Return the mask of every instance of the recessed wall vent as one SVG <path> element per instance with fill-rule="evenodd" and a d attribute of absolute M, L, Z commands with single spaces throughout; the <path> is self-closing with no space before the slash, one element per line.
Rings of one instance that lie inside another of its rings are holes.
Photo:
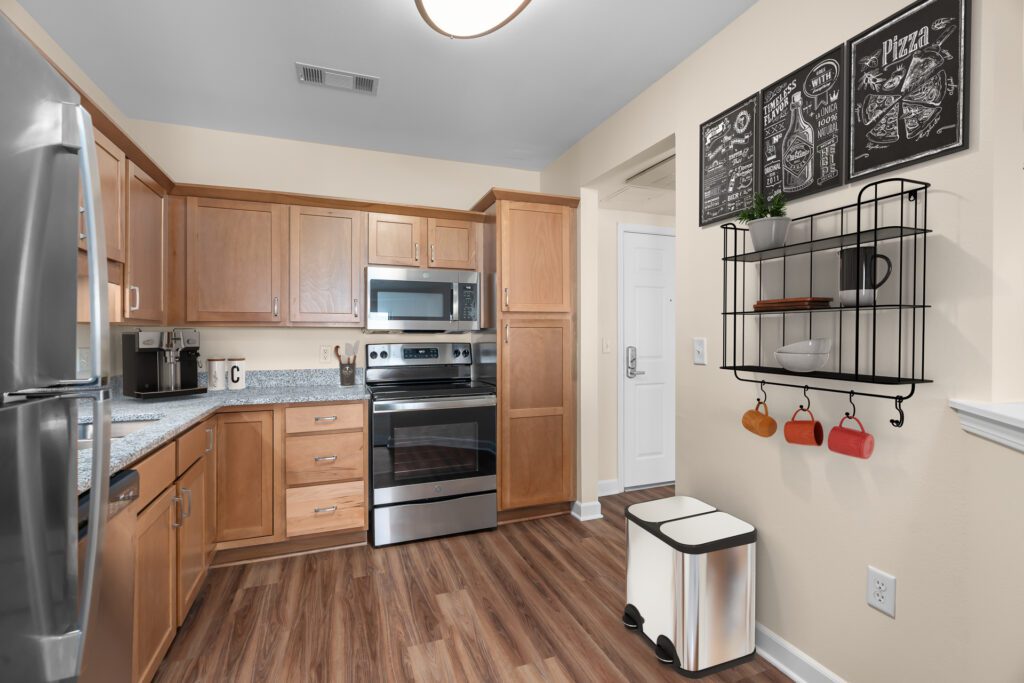
<path fill-rule="evenodd" d="M 675 190 L 675 155 L 673 154 L 628 178 L 625 182 L 628 186 L 658 189 L 663 190 Z"/>
<path fill-rule="evenodd" d="M 379 78 L 297 62 L 295 64 L 297 77 L 300 83 L 308 84 L 371 95 L 376 95 L 379 82 Z"/>

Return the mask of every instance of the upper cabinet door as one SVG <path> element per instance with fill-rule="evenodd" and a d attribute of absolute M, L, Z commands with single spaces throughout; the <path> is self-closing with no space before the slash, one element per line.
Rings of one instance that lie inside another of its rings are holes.
<path fill-rule="evenodd" d="M 500 205 L 499 225 L 501 262 L 501 289 L 499 293 L 502 310 L 513 312 L 571 312 L 572 303 L 574 211 L 569 207 L 530 203 L 503 201 Z"/>
<path fill-rule="evenodd" d="M 360 308 L 363 304 L 362 283 L 365 250 L 363 241 L 366 230 L 366 213 L 354 211 L 293 206 L 290 213 L 290 318 L 292 322 L 309 323 L 338 323 L 361 324 Z"/>
<path fill-rule="evenodd" d="M 165 227 L 165 193 L 161 187 L 133 163 L 129 161 L 127 179 L 127 249 L 124 316 L 126 320 L 162 323 L 165 317 L 165 280 L 164 273 Z"/>
<path fill-rule="evenodd" d="M 426 265 L 426 219 L 421 217 L 405 216 L 388 214 L 370 213 L 368 217 L 368 260 L 369 264 L 415 267 Z"/>
<path fill-rule="evenodd" d="M 124 153 L 99 131 L 94 129 L 100 184 L 101 198 L 105 225 L 107 256 L 108 260 L 124 262 L 126 258 L 125 213 L 125 187 L 127 159 Z M 84 214 L 79 215 L 79 248 L 86 249 Z"/>
<path fill-rule="evenodd" d="M 285 323 L 288 319 L 287 283 L 288 215 L 286 205 L 190 197 L 187 202 L 186 295 L 188 321 Z"/>
<path fill-rule="evenodd" d="M 471 270 L 478 270 L 477 258 L 479 225 L 466 221 L 437 219 L 432 218 L 428 220 L 429 267 Z"/>

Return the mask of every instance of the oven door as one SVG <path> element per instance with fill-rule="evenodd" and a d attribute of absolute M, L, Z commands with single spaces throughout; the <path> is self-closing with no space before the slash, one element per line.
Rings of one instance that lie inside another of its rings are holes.
<path fill-rule="evenodd" d="M 367 271 L 367 305 L 366 328 L 370 330 L 393 331 L 457 331 L 460 325 L 458 313 L 457 278 L 448 273 L 424 269 L 369 267 Z"/>
<path fill-rule="evenodd" d="M 374 401 L 372 406 L 371 453 L 373 504 L 377 506 L 496 490 L 496 399 L 491 395 L 456 398 L 411 399 L 390 401 Z"/>

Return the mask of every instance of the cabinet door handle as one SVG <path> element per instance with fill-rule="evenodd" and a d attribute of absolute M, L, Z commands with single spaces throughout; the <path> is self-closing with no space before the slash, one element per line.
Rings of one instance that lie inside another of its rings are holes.
<path fill-rule="evenodd" d="M 420 257 L 420 245 L 417 241 L 414 245 L 414 260 L 419 263 Z"/>
<path fill-rule="evenodd" d="M 337 505 L 330 505 L 332 506 L 320 507 L 314 507 L 314 513 L 329 513 L 337 511 Z"/>
<path fill-rule="evenodd" d="M 182 514 L 182 521 L 186 518 L 190 517 L 192 513 L 192 490 L 188 488 L 182 488 L 182 492 L 184 495 L 186 503 L 185 509 Z"/>
<path fill-rule="evenodd" d="M 140 287 L 133 285 L 129 287 L 129 291 L 132 295 L 133 303 L 129 303 L 129 311 L 136 311 L 140 309 L 141 301 L 141 296 Z"/>
<path fill-rule="evenodd" d="M 280 309 L 280 301 L 279 297 L 274 296 L 272 303 L 272 314 L 274 318 L 279 317 Z"/>
<path fill-rule="evenodd" d="M 504 306 L 505 310 L 507 310 L 509 306 L 509 288 L 505 287 L 507 288 L 504 288 Z"/>
<path fill-rule="evenodd" d="M 358 318 L 359 316 L 359 299 L 354 297 L 353 302 L 354 317 Z"/>
<path fill-rule="evenodd" d="M 318 416 L 314 417 L 314 423 L 323 423 L 334 422 L 338 419 L 336 415 L 334 416 Z"/>
<path fill-rule="evenodd" d="M 174 496 L 172 500 L 174 507 L 172 526 L 174 528 L 178 528 L 182 527 L 182 498 L 178 496 Z"/>
<path fill-rule="evenodd" d="M 435 244 L 430 244 L 430 261 L 431 263 L 435 262 Z"/>
<path fill-rule="evenodd" d="M 79 240 L 86 240 L 87 236 L 87 233 L 83 232 L 79 232 Z M 85 207 L 80 205 L 78 210 L 79 214 L 84 214 L 85 212 Z"/>
<path fill-rule="evenodd" d="M 214 428 L 206 428 L 207 440 L 207 445 L 205 453 L 209 453 L 213 451 L 214 447 Z"/>
<path fill-rule="evenodd" d="M 316 456 L 312 459 L 317 463 L 324 462 L 334 462 L 338 459 L 336 455 L 327 455 L 323 456 Z"/>
<path fill-rule="evenodd" d="M 506 321 L 504 328 L 504 340 L 507 345 L 509 342 L 509 330 L 510 324 Z"/>

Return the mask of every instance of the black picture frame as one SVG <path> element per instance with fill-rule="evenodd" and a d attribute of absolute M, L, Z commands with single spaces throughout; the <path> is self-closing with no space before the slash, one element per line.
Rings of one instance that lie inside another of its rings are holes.
<path fill-rule="evenodd" d="M 752 204 L 757 189 L 758 130 L 759 94 L 755 93 L 703 122 L 699 128 L 699 177 L 698 220 L 700 226 L 706 226 L 734 216 Z M 733 150 L 719 163 L 718 158 L 729 150 Z M 708 186 L 708 176 L 715 181 Z M 737 190 L 737 179 L 740 184 Z"/>
<path fill-rule="evenodd" d="M 760 90 L 759 123 L 758 188 L 769 199 L 780 191 L 790 200 L 841 187 L 845 183 L 847 126 L 847 84 L 848 66 L 845 57 L 845 44 L 840 44 Z M 800 101 L 799 118 L 794 115 L 792 105 Z M 805 131 L 790 137 L 794 124 Z M 802 181 L 793 180 L 798 174 L 805 177 Z"/>
<path fill-rule="evenodd" d="M 889 172 L 969 148 L 970 104 L 971 0 L 918 0 L 847 41 L 849 92 L 847 176 L 851 181 Z"/>

